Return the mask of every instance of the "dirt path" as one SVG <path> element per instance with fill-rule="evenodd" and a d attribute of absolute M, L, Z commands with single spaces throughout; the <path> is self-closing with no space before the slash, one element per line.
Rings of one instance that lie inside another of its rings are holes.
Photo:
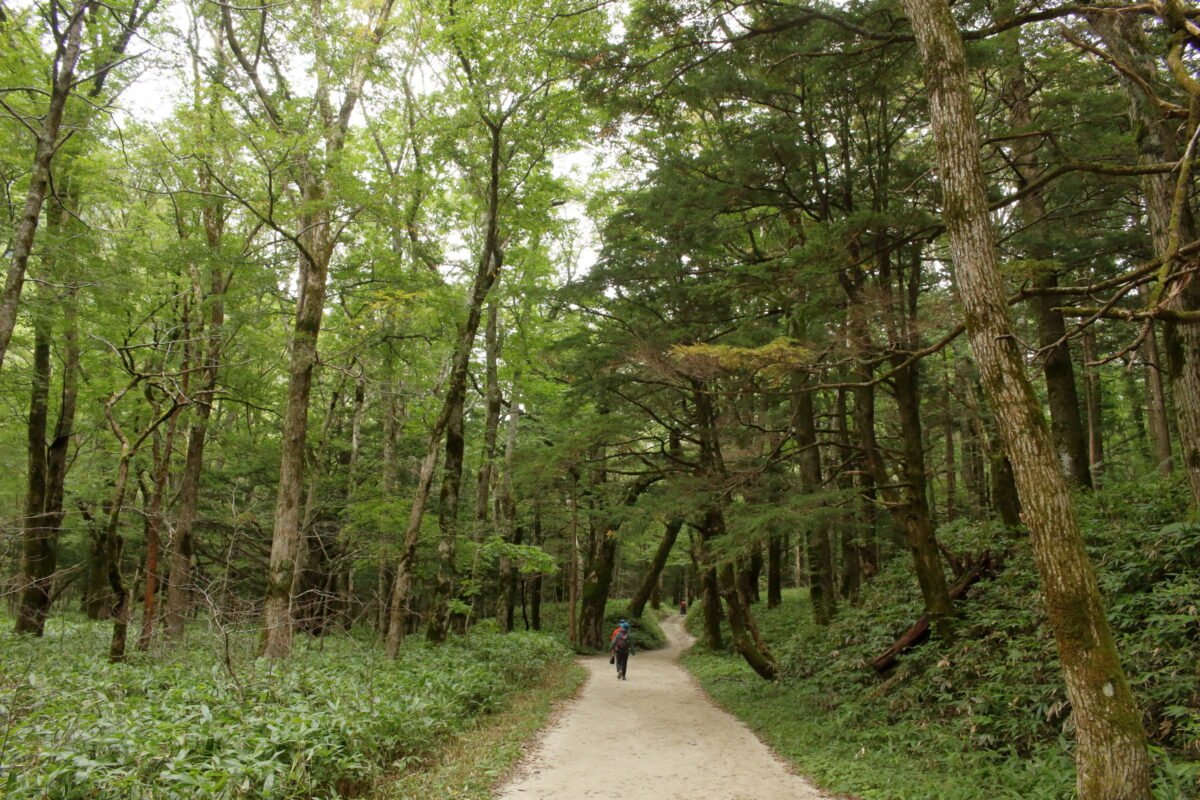
<path fill-rule="evenodd" d="M 521 764 L 515 778 L 493 796 L 498 800 L 571 800 L 594 797 L 615 800 L 810 800 L 827 797 L 802 778 L 792 774 L 743 723 L 715 706 L 675 660 L 682 649 L 691 643 L 678 616 L 663 623 L 670 645 L 662 650 L 635 654 L 630 660 L 626 681 L 618 681 L 605 655 L 582 660 L 591 674 L 580 696 L 568 705 Z"/>

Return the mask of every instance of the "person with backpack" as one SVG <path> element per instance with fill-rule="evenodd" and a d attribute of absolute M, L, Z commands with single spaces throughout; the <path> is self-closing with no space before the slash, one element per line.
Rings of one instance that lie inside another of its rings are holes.
<path fill-rule="evenodd" d="M 618 679 L 625 681 L 628 658 L 632 651 L 632 643 L 629 623 L 622 619 L 619 626 L 613 633 L 610 647 L 613 657 L 610 661 L 616 665 Z"/>

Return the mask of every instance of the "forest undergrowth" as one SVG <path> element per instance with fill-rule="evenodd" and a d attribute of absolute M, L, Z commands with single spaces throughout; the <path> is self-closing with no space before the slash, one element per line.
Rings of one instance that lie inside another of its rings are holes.
<path fill-rule="evenodd" d="M 953 552 L 999 554 L 1002 566 L 959 601 L 955 640 L 926 642 L 904 655 L 895 667 L 880 676 L 870 665 L 921 613 L 920 599 L 906 554 L 897 553 L 868 585 L 857 605 L 841 605 L 833 623 L 823 629 L 813 624 L 805 590 L 790 590 L 778 608 L 756 607 L 762 631 L 781 662 L 782 678 L 773 684 L 762 681 L 733 652 L 705 653 L 694 647 L 684 661 L 718 702 L 746 721 L 779 752 L 827 790 L 873 800 L 969 800 L 987 786 L 988 797 L 1028 800 L 1066 800 L 1075 796 L 1071 716 L 1051 634 L 1045 621 L 1029 542 L 989 523 L 954 523 L 939 530 L 940 540 Z M 1105 493 L 1079 499 L 1084 534 L 1108 602 L 1108 611 L 1151 741 L 1155 764 L 1154 795 L 1157 800 L 1200 798 L 1200 524 L 1167 521 L 1181 518 L 1176 494 L 1153 482 L 1106 488 Z M 699 633 L 697 608 L 688 619 Z"/>
<path fill-rule="evenodd" d="M 247 631 L 223 641 L 198 635 L 176 651 L 134 655 L 126 664 L 107 664 L 101 658 L 108 625 L 60 620 L 53 620 L 45 638 L 0 637 L 0 797 L 114 800 L 186 798 L 325 798 L 365 796 L 389 776 L 422 768 L 440 746 L 503 706 L 514 693 L 533 687 L 570 664 L 571 652 L 559 638 L 544 634 L 476 632 L 436 648 L 410 636 L 396 661 L 387 661 L 374 643 L 344 635 L 300 640 L 296 656 L 286 662 L 256 658 L 259 637 Z"/>

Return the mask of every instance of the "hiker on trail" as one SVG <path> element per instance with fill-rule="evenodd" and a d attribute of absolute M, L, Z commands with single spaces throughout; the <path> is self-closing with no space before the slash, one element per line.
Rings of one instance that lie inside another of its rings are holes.
<path fill-rule="evenodd" d="M 681 600 L 679 606 L 681 615 L 686 615 L 687 611 L 687 600 Z"/>
<path fill-rule="evenodd" d="M 622 680 L 626 679 L 626 671 L 628 658 L 632 651 L 632 643 L 630 635 L 630 627 L 628 621 L 622 620 L 612 636 L 610 648 L 613 656 L 609 661 L 616 664 L 617 677 Z"/>

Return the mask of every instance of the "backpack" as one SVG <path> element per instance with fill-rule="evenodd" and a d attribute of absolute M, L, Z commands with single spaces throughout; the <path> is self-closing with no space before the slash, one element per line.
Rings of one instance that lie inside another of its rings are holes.
<path fill-rule="evenodd" d="M 619 652 L 625 652 L 629 650 L 631 645 L 629 633 L 630 632 L 622 630 L 617 635 L 614 641 L 614 649 Z"/>

